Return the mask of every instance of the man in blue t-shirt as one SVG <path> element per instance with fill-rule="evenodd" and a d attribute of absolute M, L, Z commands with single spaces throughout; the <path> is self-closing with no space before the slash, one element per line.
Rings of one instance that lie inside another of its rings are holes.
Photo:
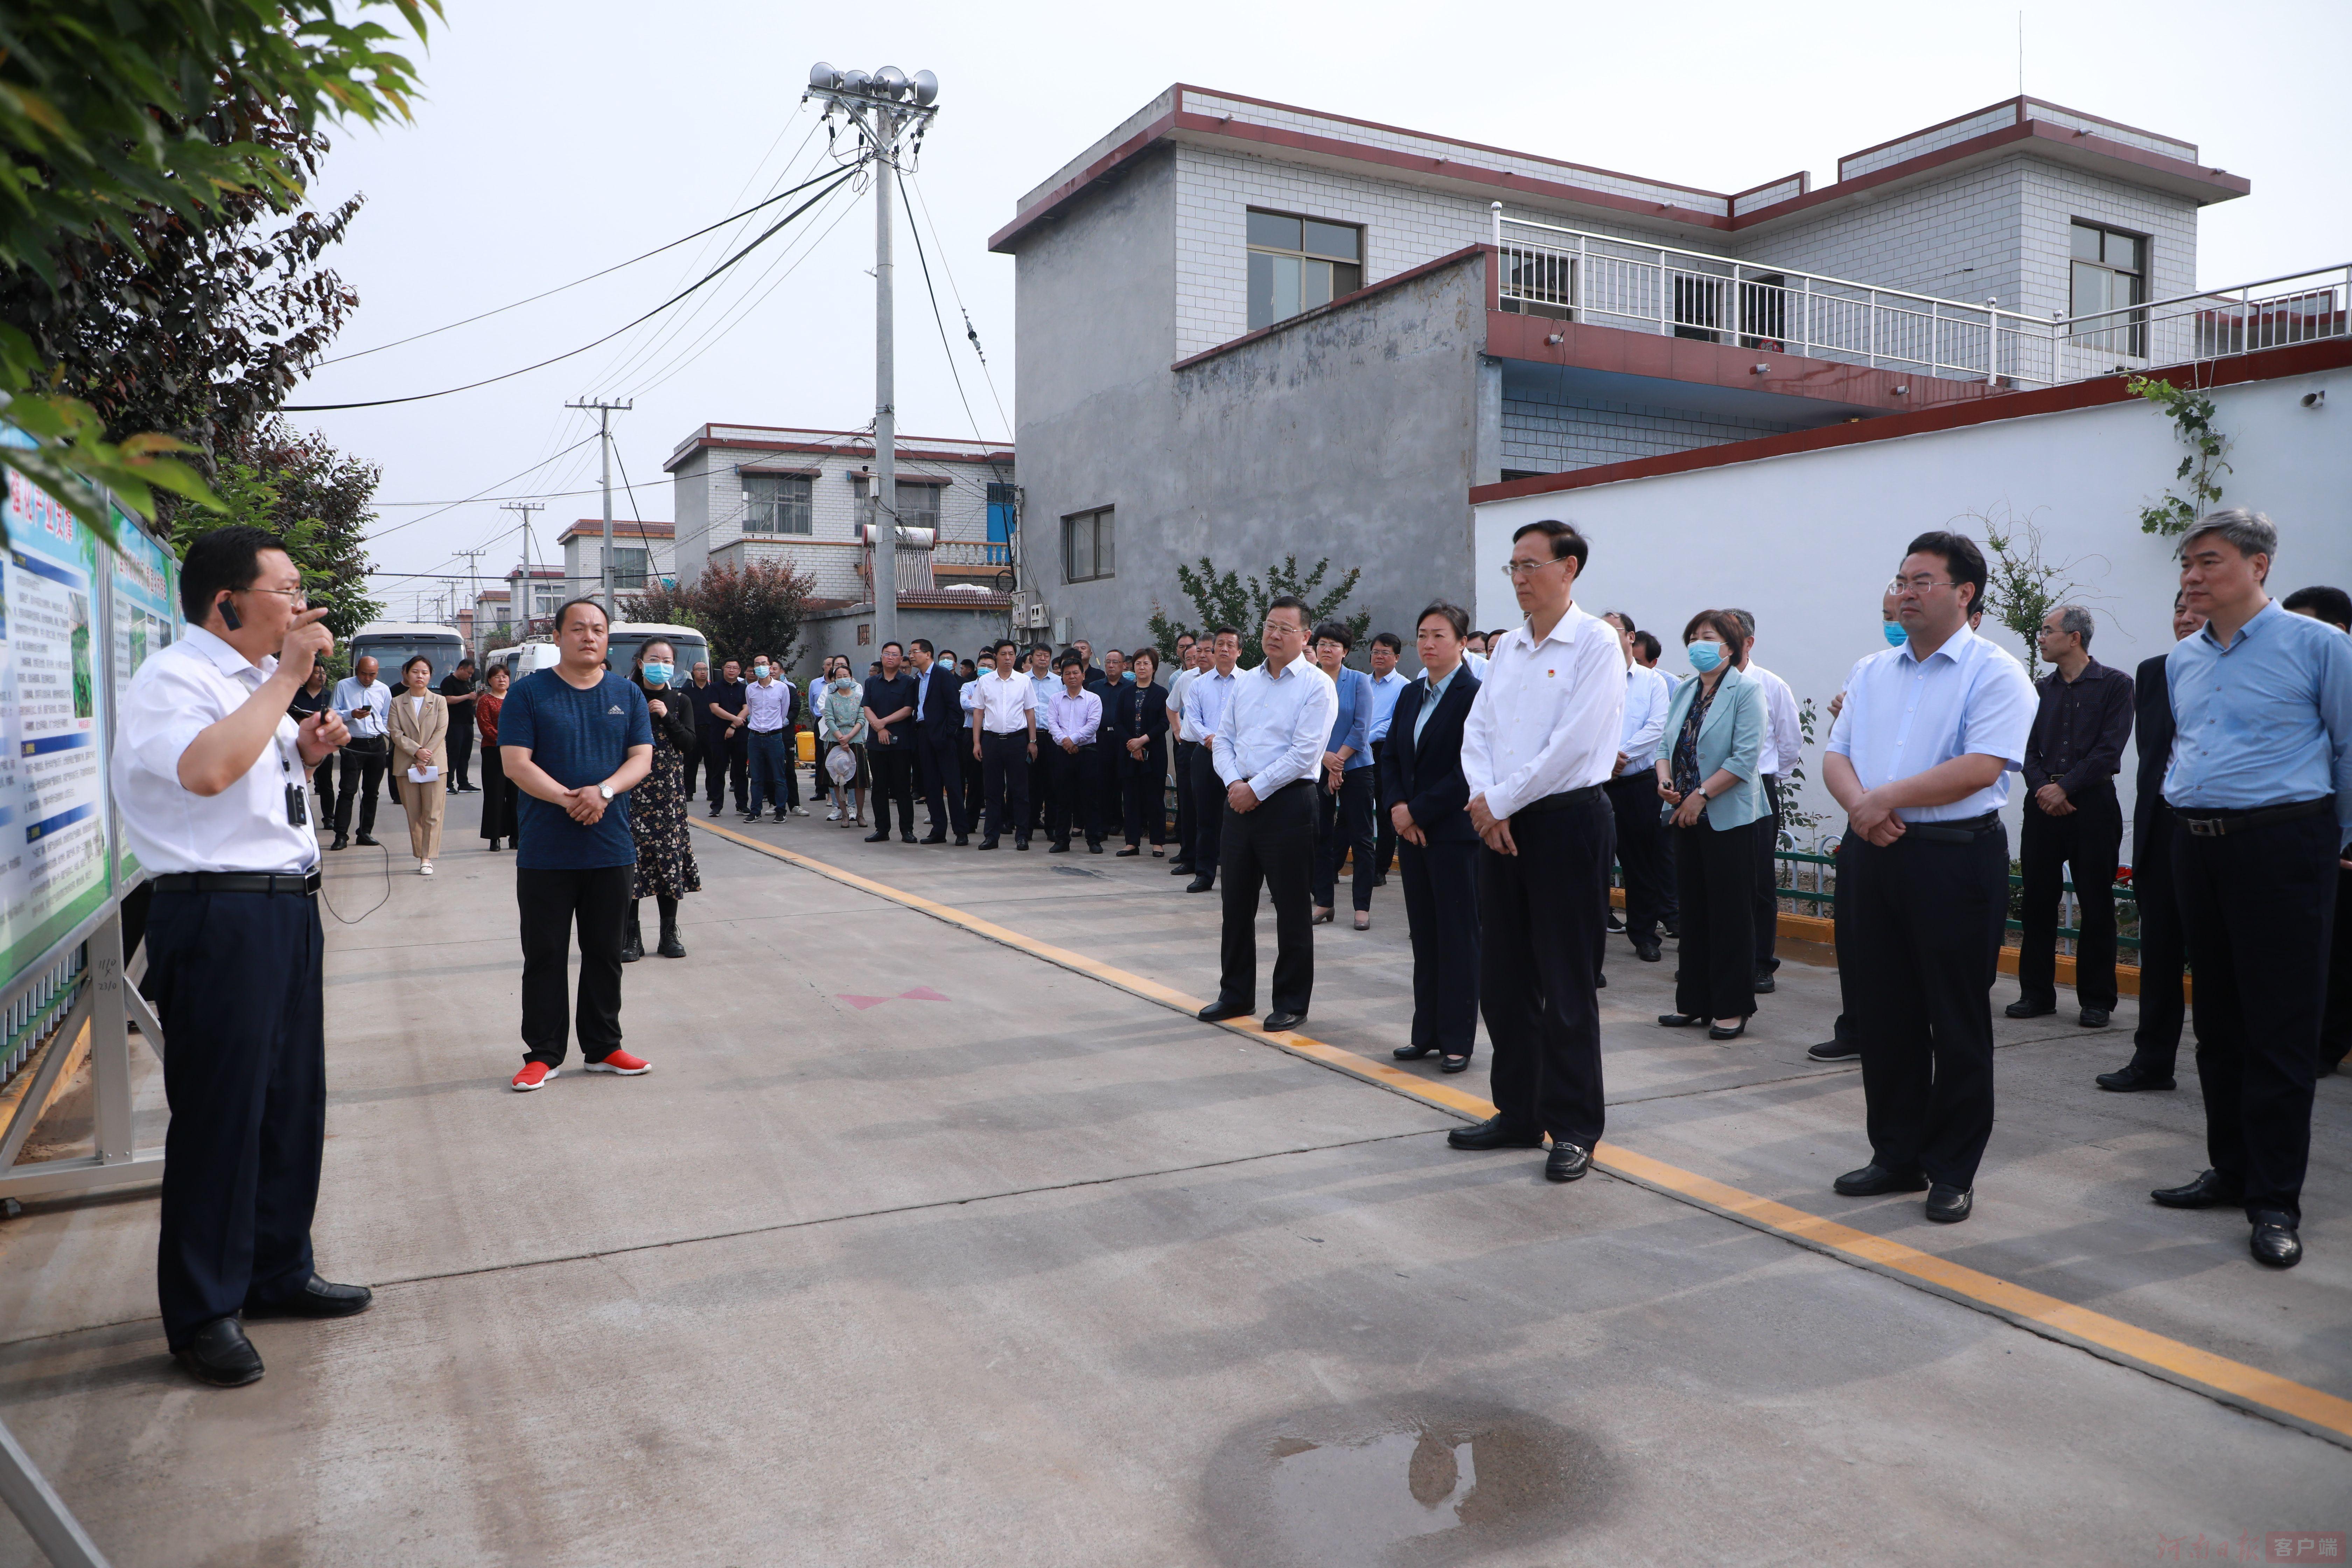
<path fill-rule="evenodd" d="M 623 1049 L 619 1020 L 625 921 L 632 901 L 636 853 L 627 817 L 627 794 L 649 770 L 653 742 L 644 695 L 630 681 L 604 668 L 608 631 L 604 611 L 592 599 L 578 599 L 562 605 L 556 616 L 560 664 L 516 681 L 499 716 L 499 746 L 505 775 L 517 790 L 517 889 L 523 958 L 521 1031 L 527 1059 L 511 1082 L 515 1090 L 534 1090 L 556 1075 L 567 1049 L 566 973 L 571 932 L 576 918 L 582 963 L 576 1013 L 577 1032 L 588 1071 L 638 1076 L 649 1069 L 646 1061 Z"/>

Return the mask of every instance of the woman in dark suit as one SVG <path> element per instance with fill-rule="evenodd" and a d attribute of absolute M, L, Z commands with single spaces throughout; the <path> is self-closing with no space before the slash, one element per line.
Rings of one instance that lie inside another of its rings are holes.
<path fill-rule="evenodd" d="M 1470 1063 L 1478 1015 L 1477 836 L 1466 813 L 1468 788 L 1460 765 L 1463 726 L 1481 682 L 1464 661 L 1468 626 L 1465 611 L 1441 602 L 1425 608 L 1417 624 L 1416 647 L 1424 672 L 1399 695 L 1380 763 L 1380 802 L 1394 826 L 1413 958 L 1414 1008 L 1409 1044 L 1393 1051 L 1398 1059 L 1413 1060 L 1437 1050 L 1444 1073 L 1463 1072 Z"/>
<path fill-rule="evenodd" d="M 1132 682 L 1123 683 L 1118 694 L 1115 721 L 1120 752 L 1116 761 L 1124 800 L 1125 847 L 1118 857 L 1138 857 L 1147 826 L 1154 858 L 1165 858 L 1168 691 L 1155 683 L 1159 656 L 1155 647 L 1138 648 L 1131 658 Z"/>

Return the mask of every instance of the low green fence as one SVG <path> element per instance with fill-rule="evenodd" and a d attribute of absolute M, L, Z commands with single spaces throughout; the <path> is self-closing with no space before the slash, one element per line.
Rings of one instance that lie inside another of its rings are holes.
<path fill-rule="evenodd" d="M 1804 906 L 1790 912 L 1810 912 L 1829 919 L 1827 908 L 1833 900 L 1835 856 L 1785 849 L 1776 854 L 1780 877 L 1779 896 Z M 2139 948 L 2137 893 L 2128 883 L 2116 883 L 2112 890 L 2117 905 L 2117 943 L 2119 950 L 2136 955 Z M 2010 876 L 2011 907 L 2006 930 L 2014 936 L 2022 934 L 2019 916 L 2023 881 L 2013 861 Z M 2075 888 L 2070 879 L 2062 884 L 2062 918 L 2067 918 L 2074 906 Z M 2080 938 L 2079 927 L 2062 923 L 2057 933 L 2061 941 L 2070 944 Z M 1809 876 L 1811 887 L 1804 886 Z"/>

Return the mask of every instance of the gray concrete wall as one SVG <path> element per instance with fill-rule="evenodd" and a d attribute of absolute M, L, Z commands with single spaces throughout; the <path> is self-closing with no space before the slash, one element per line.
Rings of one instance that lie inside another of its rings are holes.
<path fill-rule="evenodd" d="M 824 657 L 839 652 L 850 656 L 854 673 L 862 680 L 865 664 L 879 658 L 879 645 L 856 641 L 859 626 L 871 626 L 874 612 L 871 604 L 811 615 L 803 620 L 800 636 L 787 666 L 791 677 L 803 683 L 814 677 Z M 936 647 L 953 650 L 960 659 L 973 657 L 976 649 L 1008 635 L 1005 616 L 1000 612 L 901 606 L 898 611 L 899 639 L 909 644 L 918 637 L 929 639 Z"/>

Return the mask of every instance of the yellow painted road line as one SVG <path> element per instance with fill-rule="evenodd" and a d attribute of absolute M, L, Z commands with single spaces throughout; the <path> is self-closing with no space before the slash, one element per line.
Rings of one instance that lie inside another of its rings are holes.
<path fill-rule="evenodd" d="M 2332 1441 L 2352 1446 L 2352 1402 L 1917 1249 L 1696 1174 L 1608 1142 L 1594 1150 L 1593 1164 L 1613 1176 L 2001 1318 L 2020 1327 L 2164 1379 L 2232 1406 L 2276 1419 Z M 1172 988 L 958 910 L 709 822 L 694 821 L 697 828 L 1173 1009 L 1193 1014 L 1204 1004 Z M 1270 1034 L 1250 1019 L 1215 1025 L 1468 1119 L 1484 1120 L 1496 1111 L 1486 1100 L 1291 1030 Z"/>

